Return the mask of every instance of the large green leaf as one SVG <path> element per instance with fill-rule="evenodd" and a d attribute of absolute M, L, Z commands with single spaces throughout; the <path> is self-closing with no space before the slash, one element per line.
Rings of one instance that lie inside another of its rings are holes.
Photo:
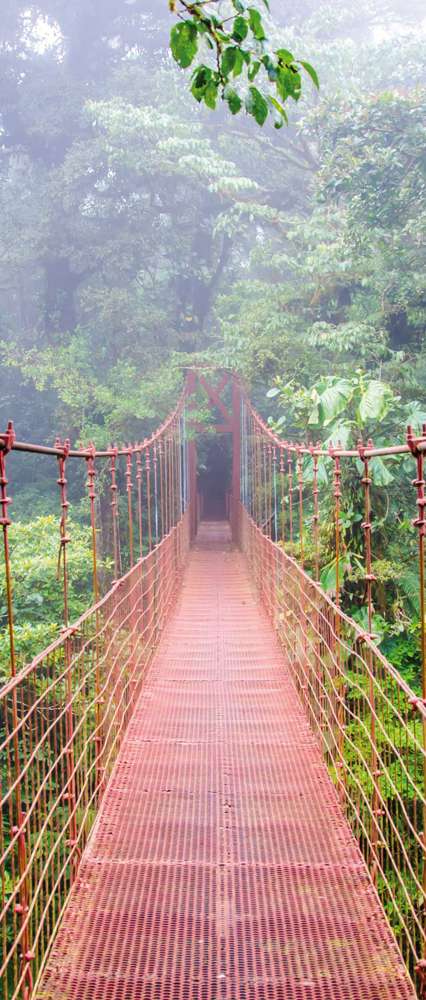
<path fill-rule="evenodd" d="M 327 448 L 338 445 L 345 449 L 349 447 L 351 443 L 353 428 L 351 423 L 343 421 L 339 421 L 331 428 L 329 436 L 323 443 L 323 447 Z"/>
<path fill-rule="evenodd" d="M 394 481 L 394 477 L 381 457 L 376 457 L 370 460 L 370 472 L 373 483 L 379 486 L 386 486 Z"/>
<path fill-rule="evenodd" d="M 227 101 L 230 110 L 232 114 L 238 114 L 241 109 L 242 105 L 242 101 L 240 97 L 234 88 L 227 86 L 224 93 L 225 100 Z"/>
<path fill-rule="evenodd" d="M 250 27 L 253 34 L 257 41 L 261 41 L 265 40 L 266 36 L 263 26 L 262 19 L 260 13 L 254 8 L 249 9 L 249 17 Z"/>
<path fill-rule="evenodd" d="M 198 35 L 196 25 L 189 21 L 178 23 L 171 31 L 171 50 L 174 58 L 179 65 L 183 68 L 189 67 L 193 61 L 197 52 L 198 44 Z"/>
<path fill-rule="evenodd" d="M 230 73 L 234 70 L 235 65 L 237 56 L 239 50 L 237 46 L 228 46 L 224 51 L 222 57 L 221 64 L 221 68 L 224 76 L 228 77 Z"/>
<path fill-rule="evenodd" d="M 329 385 L 321 392 L 318 406 L 321 422 L 326 426 L 330 425 L 336 418 L 347 406 L 353 394 L 354 389 L 352 383 L 345 379 L 340 379 Z"/>
<path fill-rule="evenodd" d="M 366 423 L 372 420 L 381 420 L 387 413 L 393 398 L 393 394 L 389 386 L 378 380 L 372 380 L 368 384 L 366 389 L 362 395 L 358 410 L 359 417 L 362 423 Z"/>
<path fill-rule="evenodd" d="M 257 88 L 252 85 L 249 89 L 249 93 L 246 99 L 246 109 L 248 113 L 253 116 L 259 125 L 263 125 L 268 116 L 268 105 L 266 100 Z"/>
<path fill-rule="evenodd" d="M 300 63 L 312 80 L 316 88 L 319 89 L 319 79 L 318 75 L 316 71 L 312 65 L 306 61 L 300 60 Z"/>
<path fill-rule="evenodd" d="M 419 580 L 417 572 L 411 570 L 407 567 L 404 568 L 399 579 L 399 584 L 406 598 L 409 602 L 416 613 L 418 614 L 420 610 L 420 595 Z"/>
<path fill-rule="evenodd" d="M 248 26 L 247 22 L 243 16 L 239 16 L 235 18 L 232 35 L 235 40 L 240 43 L 244 41 L 247 36 L 248 32 Z"/>
<path fill-rule="evenodd" d="M 421 433 L 423 424 L 426 424 L 426 409 L 419 401 L 415 400 L 407 405 L 405 412 L 405 422 L 412 427 L 416 433 Z"/>

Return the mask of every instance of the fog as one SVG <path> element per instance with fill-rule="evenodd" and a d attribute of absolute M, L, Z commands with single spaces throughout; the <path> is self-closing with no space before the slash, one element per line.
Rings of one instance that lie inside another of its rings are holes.
<path fill-rule="evenodd" d="M 289 124 L 278 132 L 269 120 L 261 129 L 245 111 L 233 117 L 224 101 L 214 111 L 196 103 L 190 91 L 190 71 L 181 71 L 171 56 L 168 37 L 174 21 L 167 4 L 120 0 L 100 2 L 49 0 L 33 5 L 10 0 L 3 5 L 0 56 L 1 102 L 1 196 L 0 256 L 1 420 L 14 419 L 19 437 L 51 441 L 56 432 L 70 434 L 74 442 L 92 439 L 100 446 L 113 438 L 142 437 L 167 411 L 179 388 L 184 367 L 195 361 L 234 368 L 251 381 L 261 404 L 275 376 L 285 374 L 309 386 L 333 364 L 379 370 L 393 384 L 396 363 L 407 398 L 420 398 L 413 371 L 423 364 L 424 287 L 422 281 L 422 120 L 424 104 L 426 27 L 423 3 L 363 0 L 359 3 L 273 3 L 265 22 L 271 47 L 284 46 L 313 65 L 321 78 L 319 94 L 307 76 L 300 102 L 287 102 Z"/>

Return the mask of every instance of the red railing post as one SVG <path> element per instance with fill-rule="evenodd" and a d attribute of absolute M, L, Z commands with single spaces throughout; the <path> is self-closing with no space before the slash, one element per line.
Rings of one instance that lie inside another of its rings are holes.
<path fill-rule="evenodd" d="M 289 538 L 291 545 L 293 542 L 293 473 L 293 461 L 291 448 L 289 446 L 288 451 L 288 478 L 289 500 Z"/>
<path fill-rule="evenodd" d="M 71 540 L 67 533 L 69 505 L 67 494 L 66 466 L 70 448 L 70 443 L 67 439 L 63 444 L 57 438 L 55 446 L 63 452 L 58 457 L 58 464 L 59 474 L 57 482 L 60 492 L 60 500 L 62 513 L 60 525 L 60 547 L 58 563 L 58 572 L 62 561 L 64 649 L 66 681 L 66 755 L 67 785 L 63 797 L 68 806 L 69 824 L 69 838 L 66 843 L 70 850 L 72 881 L 76 877 L 79 860 L 78 837 L 76 810 L 76 789 L 74 743 L 74 717 L 73 694 L 72 657 L 71 637 L 69 631 L 69 586 L 67 548 Z"/>
<path fill-rule="evenodd" d="M 314 541 L 315 579 L 318 583 L 320 578 L 320 540 L 319 535 L 320 523 L 319 500 L 318 474 L 319 472 L 319 457 L 317 452 L 312 446 L 311 451 L 313 458 L 313 502 L 314 508 L 313 519 Z"/>
<path fill-rule="evenodd" d="M 232 434 L 233 450 L 232 473 L 232 503 L 231 522 L 232 534 L 235 544 L 238 540 L 238 529 L 239 507 L 241 496 L 241 389 L 235 377 L 232 382 Z"/>
<path fill-rule="evenodd" d="M 133 528 L 133 517 L 132 494 L 133 484 L 132 480 L 133 466 L 133 449 L 129 444 L 126 459 L 126 485 L 127 497 L 128 519 L 129 558 L 130 564 L 130 568 L 132 568 L 134 564 Z"/>
<path fill-rule="evenodd" d="M 22 808 L 21 777 L 22 772 L 19 739 L 19 719 L 17 689 L 14 688 L 12 696 L 13 758 L 14 777 L 16 782 L 15 795 L 15 809 L 16 823 L 12 826 L 11 835 L 16 840 L 18 859 L 19 893 L 18 901 L 15 905 L 15 912 L 18 918 L 20 943 L 19 960 L 22 1000 L 30 1000 L 33 982 L 32 973 L 32 963 L 35 956 L 30 947 L 29 912 L 29 885 L 27 871 L 27 850 L 26 839 L 28 834 L 27 817 Z M 12 573 L 9 537 L 10 520 L 8 508 L 11 501 L 7 491 L 8 481 L 6 470 L 6 457 L 11 451 L 14 441 L 13 425 L 10 421 L 0 447 L 0 506 L 1 512 L 0 523 L 2 527 L 5 570 L 7 619 L 8 627 L 11 677 L 17 677 L 17 662 L 15 640 Z"/>
<path fill-rule="evenodd" d="M 111 483 L 110 482 L 111 502 L 112 526 L 113 554 L 114 566 L 114 575 L 116 581 L 120 576 L 120 551 L 119 528 L 118 493 L 118 489 L 116 473 L 116 467 L 118 450 L 116 446 L 112 450 L 110 465 Z"/>
<path fill-rule="evenodd" d="M 136 473 L 137 491 L 138 513 L 139 550 L 139 558 L 142 559 L 143 555 L 143 480 L 142 463 L 141 446 L 135 446 L 136 450 Z"/>
<path fill-rule="evenodd" d="M 103 779 L 102 772 L 102 754 L 103 748 L 102 719 L 102 704 L 99 647 L 99 632 L 100 618 L 99 611 L 95 611 L 96 633 L 94 650 L 95 660 L 95 713 L 96 731 L 94 739 L 96 758 L 96 787 L 99 793 L 101 789 Z M 87 484 L 90 507 L 91 539 L 92 547 L 92 564 L 93 594 L 94 604 L 98 604 L 100 595 L 98 572 L 96 512 L 96 490 L 95 486 L 96 476 L 95 458 L 96 452 L 93 442 L 90 446 L 90 452 L 87 458 Z"/>
<path fill-rule="evenodd" d="M 418 514 L 413 523 L 418 531 L 419 600 L 420 614 L 420 644 L 422 691 L 423 704 L 426 704 L 426 599 L 425 586 L 426 582 L 425 565 L 426 509 L 426 499 L 424 471 L 424 453 L 420 448 L 410 425 L 407 432 L 407 444 L 416 462 L 416 477 L 413 481 L 413 485 L 416 489 Z M 422 825 L 423 863 L 422 881 L 424 898 L 426 898 L 426 803 L 423 808 Z M 422 958 L 417 970 L 422 979 L 424 993 L 426 997 L 426 944 L 424 939 Z M 422 715 L 422 727 L 423 747 L 426 752 L 426 717 Z M 423 760 L 423 788 L 426 792 L 426 753 Z M 426 437 L 426 424 L 423 424 L 423 436 Z"/>
<path fill-rule="evenodd" d="M 371 774 L 373 783 L 372 798 L 372 815 L 370 835 L 371 843 L 370 871 L 374 884 L 377 885 L 378 871 L 378 847 L 380 840 L 380 796 L 379 781 L 381 773 L 378 766 L 377 740 L 376 729 L 376 715 L 374 665 L 371 647 L 368 643 L 366 659 L 369 676 L 368 682 L 369 688 L 368 692 L 370 715 L 371 763 Z M 362 524 L 364 535 L 365 586 L 367 614 L 367 631 L 369 640 L 373 639 L 373 584 L 376 578 L 372 571 L 372 551 L 371 490 L 372 480 L 370 475 L 369 460 L 365 453 L 366 450 L 361 439 L 358 443 L 358 449 L 363 468 L 362 484 L 364 491 L 364 520 Z M 373 443 L 370 439 L 367 444 L 368 449 L 373 448 Z"/>
<path fill-rule="evenodd" d="M 304 483 L 303 474 L 303 463 L 302 446 L 298 446 L 297 453 L 297 469 L 298 489 L 299 511 L 299 535 L 300 557 L 301 566 L 304 567 L 304 521 L 303 498 Z"/>
<path fill-rule="evenodd" d="M 281 500 L 280 507 L 281 529 L 281 540 L 284 544 L 286 540 L 286 524 L 285 495 L 285 454 L 283 445 L 280 445 L 280 463 L 279 467 L 280 477 L 280 484 Z"/>

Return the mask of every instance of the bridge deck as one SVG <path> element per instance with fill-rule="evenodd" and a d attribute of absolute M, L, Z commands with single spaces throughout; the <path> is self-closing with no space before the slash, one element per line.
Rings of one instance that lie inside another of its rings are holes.
<path fill-rule="evenodd" d="M 360 854 L 340 812 L 336 795 L 299 704 L 273 631 L 252 593 L 241 556 L 231 549 L 225 525 L 204 525 L 185 577 L 183 589 L 140 698 L 94 830 L 53 953 L 36 995 L 39 1000 L 248 1000 L 376 1000 L 413 997 L 398 952 L 384 921 Z"/>

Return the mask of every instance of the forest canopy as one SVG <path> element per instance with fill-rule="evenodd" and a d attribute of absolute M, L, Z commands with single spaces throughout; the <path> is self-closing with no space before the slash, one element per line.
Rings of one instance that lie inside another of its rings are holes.
<path fill-rule="evenodd" d="M 109 0 L 101 5 L 45 0 L 33 5 L 10 0 L 4 6 L 0 52 L 2 103 L 0 271 L 3 423 L 13 416 L 20 436 L 51 440 L 54 431 L 70 433 L 73 441 L 143 437 L 175 399 L 183 368 L 194 360 L 233 367 L 255 384 L 261 405 L 275 378 L 309 391 L 329 372 L 354 378 L 359 370 L 389 386 L 404 404 L 424 409 L 424 206 L 425 34 L 421 3 L 405 6 L 398 0 L 364 0 L 355 8 L 348 3 L 272 4 L 261 19 L 272 52 L 285 51 L 313 64 L 321 81 L 320 92 L 306 73 L 301 100 L 291 102 L 288 127 L 259 129 L 249 115 L 233 116 L 221 100 L 214 113 L 190 94 L 188 71 L 179 68 L 169 48 L 170 30 L 183 24 L 165 5 Z M 288 432 L 302 431 L 303 418 L 287 413 Z M 406 413 L 396 413 L 392 432 L 402 434 Z M 251 18 L 245 4 L 238 16 Z"/>

